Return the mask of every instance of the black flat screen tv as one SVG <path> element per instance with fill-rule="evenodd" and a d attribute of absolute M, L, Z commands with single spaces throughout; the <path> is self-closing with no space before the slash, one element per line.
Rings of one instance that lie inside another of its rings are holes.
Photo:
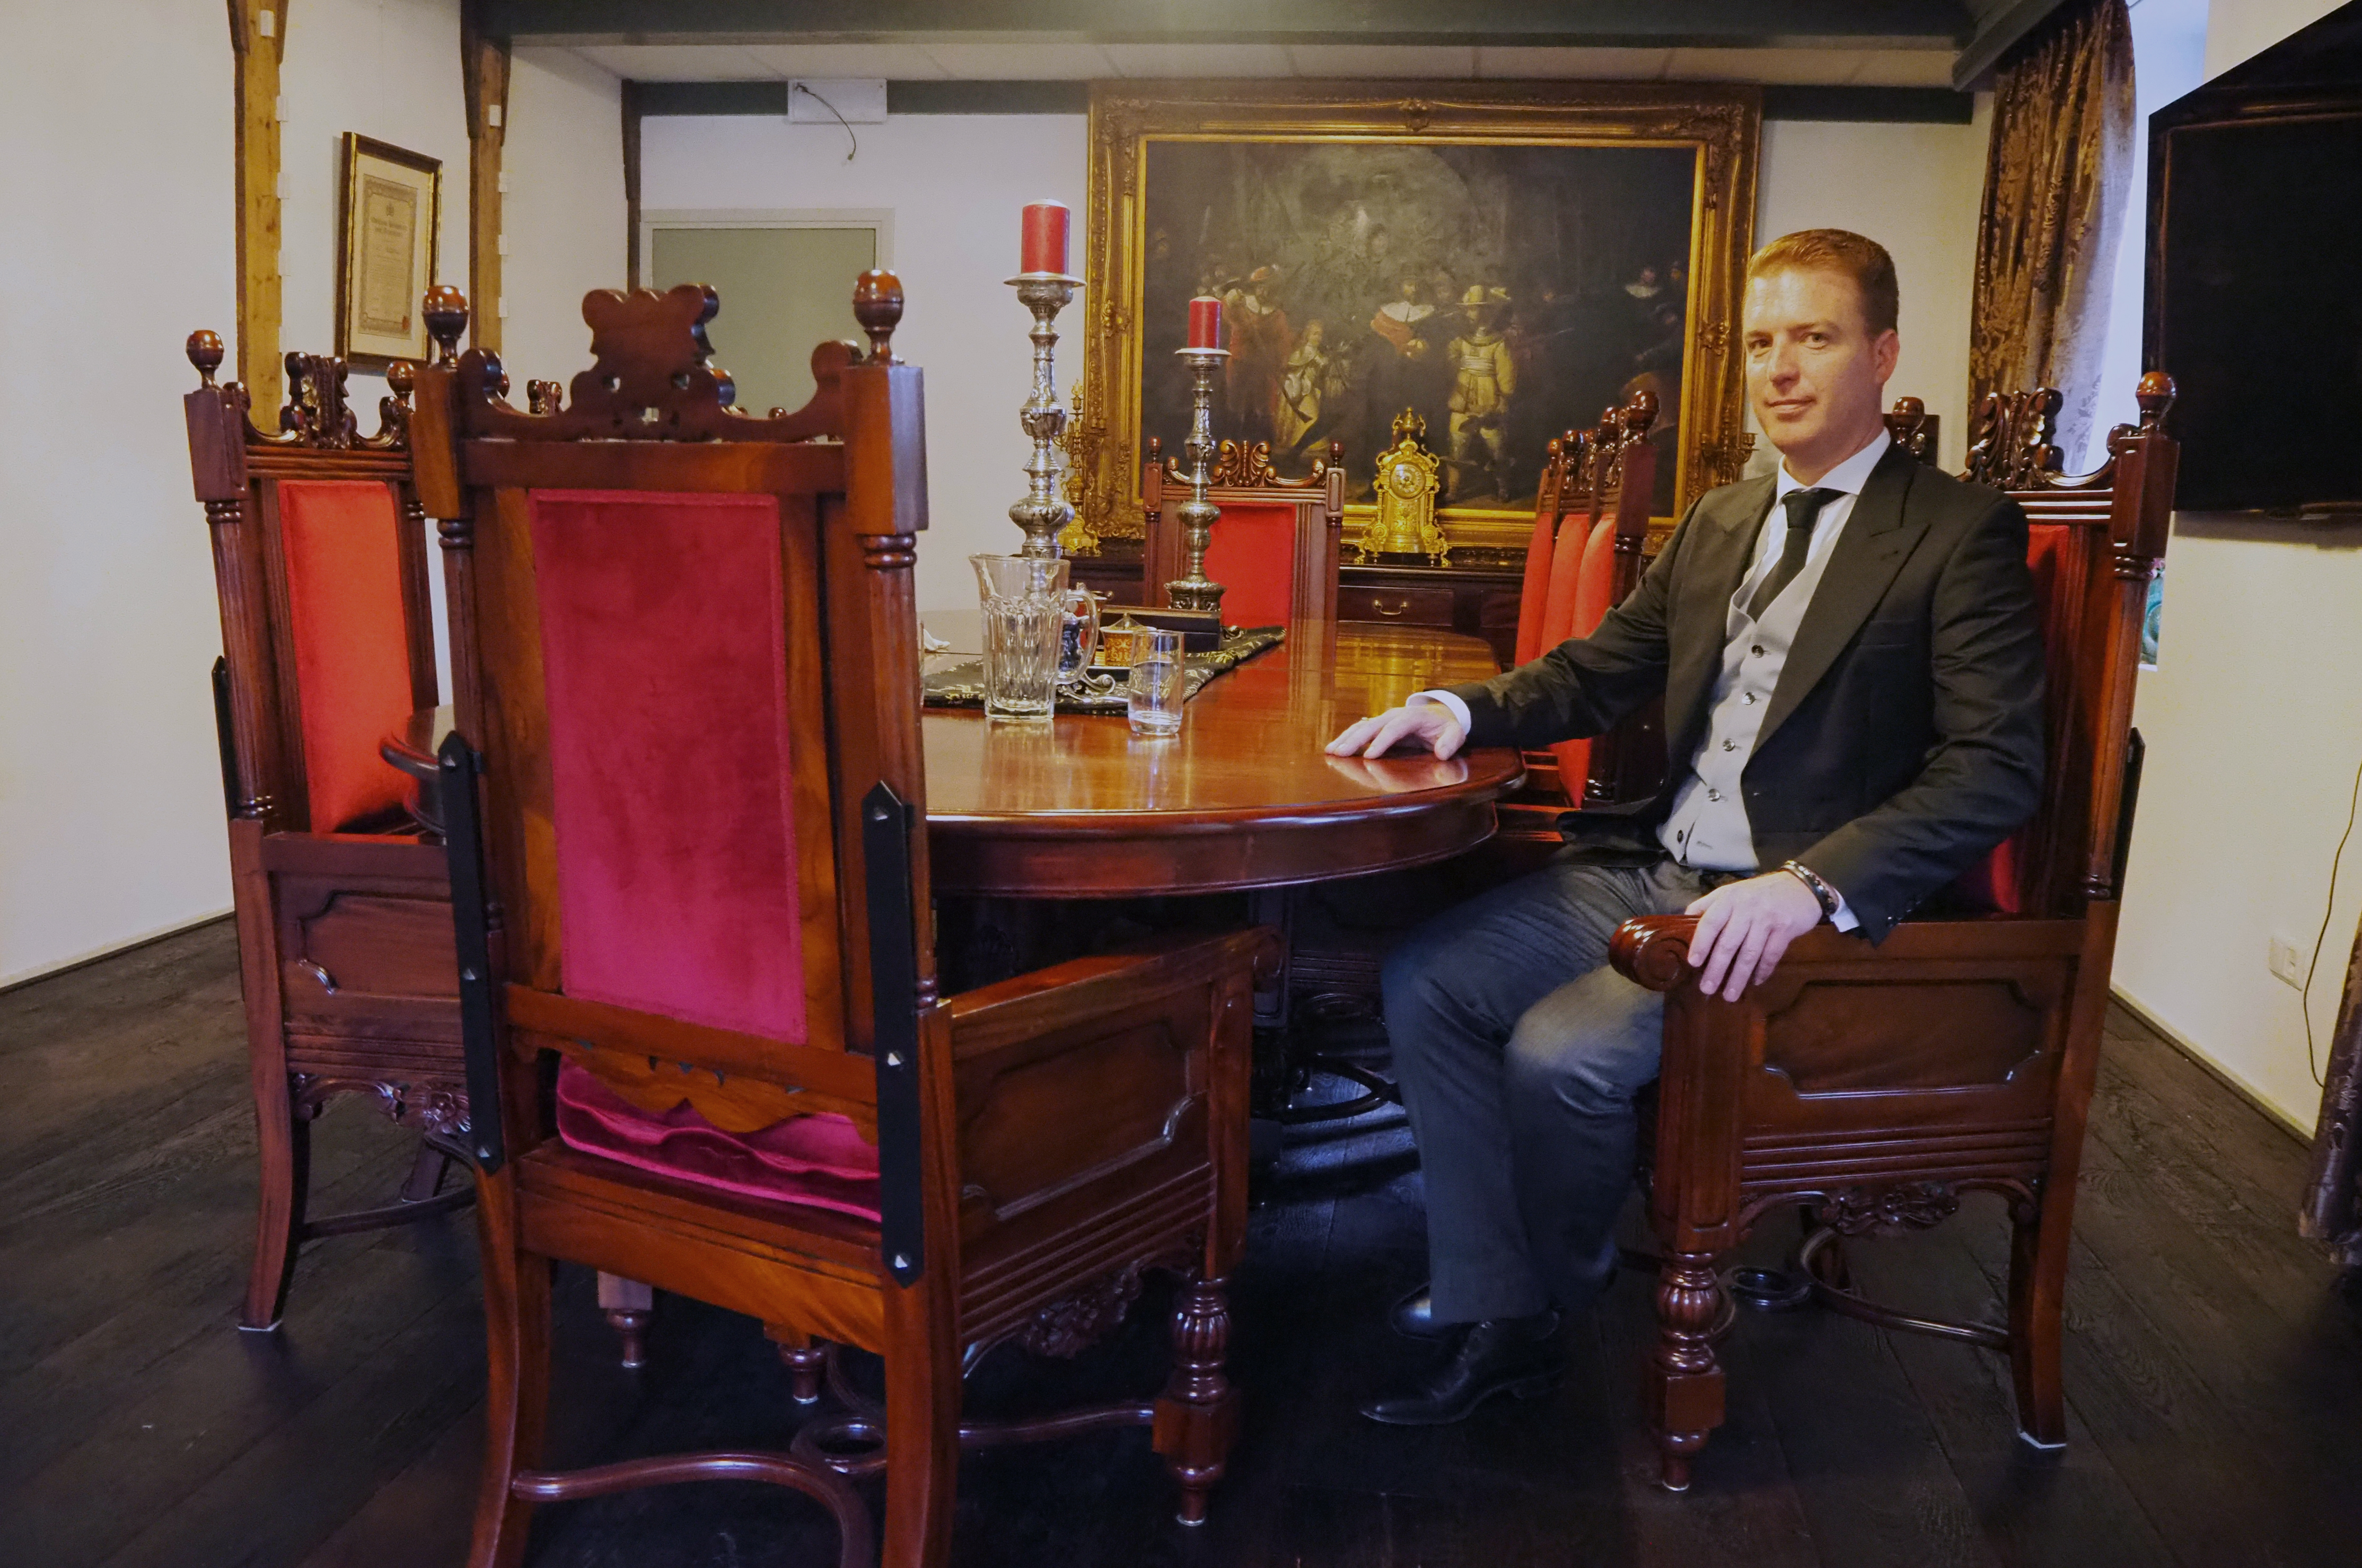
<path fill-rule="evenodd" d="M 2362 5 L 2351 5 L 2151 116 L 2146 364 L 2170 371 L 2180 392 L 2169 425 L 2183 444 L 2176 503 L 2181 510 L 2362 513 Z"/>

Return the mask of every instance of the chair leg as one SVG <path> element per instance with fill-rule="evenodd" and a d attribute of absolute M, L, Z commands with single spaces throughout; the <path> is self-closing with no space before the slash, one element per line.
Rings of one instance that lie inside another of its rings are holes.
<path fill-rule="evenodd" d="M 282 1315 L 304 1228 L 308 1192 L 309 1121 L 295 1116 L 286 1073 L 275 1067 L 256 1074 L 259 1190 L 255 1246 L 249 1281 L 239 1325 L 246 1331 L 270 1331 L 277 1328 Z"/>
<path fill-rule="evenodd" d="M 2042 1450 L 2062 1448 L 2066 1442 L 2061 1363 L 2063 1294 L 2069 1251 L 2071 1192 L 2058 1193 L 2054 1186 L 2038 1205 L 2020 1204 L 2014 1215 L 2009 1298 L 2009 1343 L 2021 1438 Z"/>
<path fill-rule="evenodd" d="M 780 1360 L 791 1375 L 791 1397 L 798 1406 L 816 1405 L 822 1396 L 822 1379 L 828 1357 L 828 1350 L 808 1334 L 781 1325 L 767 1325 L 766 1333 L 776 1344 Z"/>
<path fill-rule="evenodd" d="M 957 1472 L 962 1371 L 952 1311 L 931 1309 L 932 1277 L 910 1287 L 886 1284 L 886 1465 L 885 1534 L 880 1568 L 943 1568 L 949 1559 Z"/>
<path fill-rule="evenodd" d="M 430 1200 L 439 1192 L 452 1162 L 451 1157 L 430 1143 L 422 1139 L 412 1170 L 400 1190 L 400 1199 L 410 1204 Z"/>
<path fill-rule="evenodd" d="M 626 1370 L 639 1370 L 646 1365 L 646 1333 L 653 1315 L 653 1287 L 646 1284 L 602 1272 L 597 1275 L 597 1301 L 607 1320 L 618 1334 L 621 1347 L 620 1364 Z"/>
<path fill-rule="evenodd" d="M 1170 1381 L 1153 1408 L 1153 1445 L 1165 1458 L 1182 1490 L 1177 1519 L 1187 1526 L 1205 1523 L 1209 1493 L 1223 1474 L 1237 1426 L 1238 1396 L 1225 1374 L 1229 1321 L 1226 1278 L 1207 1276 L 1185 1286 L 1175 1304 L 1171 1326 L 1174 1364 Z"/>
<path fill-rule="evenodd" d="M 1668 1253 L 1661 1268 L 1655 1303 L 1660 1331 L 1648 1375 L 1648 1399 L 1662 1457 L 1662 1485 L 1676 1493 L 1689 1488 L 1694 1458 L 1724 1418 L 1725 1375 L 1714 1350 L 1714 1331 L 1720 1312 L 1722 1291 L 1712 1253 Z"/>
<path fill-rule="evenodd" d="M 539 1464 L 546 1417 L 551 1269 L 546 1260 L 522 1252 L 517 1244 L 513 1177 L 505 1172 L 480 1180 L 479 1215 L 488 1345 L 486 1449 L 469 1562 L 470 1568 L 518 1568 L 526 1546 L 532 1505 L 513 1493 L 516 1475 Z"/>

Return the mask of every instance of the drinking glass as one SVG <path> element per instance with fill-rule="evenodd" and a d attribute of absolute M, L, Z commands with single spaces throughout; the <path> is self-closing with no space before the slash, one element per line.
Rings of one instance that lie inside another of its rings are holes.
<path fill-rule="evenodd" d="M 1160 737 L 1175 735 L 1182 727 L 1186 692 L 1181 632 L 1165 628 L 1146 628 L 1137 635 L 1137 649 L 1129 674 L 1127 710 L 1131 734 L 1145 737 Z"/>
<path fill-rule="evenodd" d="M 1060 646 L 1068 612 L 1065 560 L 1025 556 L 974 555 L 970 558 L 979 582 L 982 614 L 983 670 L 988 717 L 1045 721 L 1052 716 L 1060 663 Z"/>

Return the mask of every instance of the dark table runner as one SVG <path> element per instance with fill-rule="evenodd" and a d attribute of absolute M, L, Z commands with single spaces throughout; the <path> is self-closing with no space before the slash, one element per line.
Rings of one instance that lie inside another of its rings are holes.
<path fill-rule="evenodd" d="M 1185 701 L 1197 695 L 1210 681 L 1253 657 L 1280 645 L 1285 636 L 1283 626 L 1225 628 L 1218 649 L 1185 655 Z M 926 707 L 982 708 L 985 698 L 981 658 L 955 653 L 928 655 L 924 662 L 922 682 Z M 1056 712 L 1121 716 L 1127 712 L 1127 684 L 1124 676 L 1092 671 L 1076 689 L 1059 690 L 1055 700 Z"/>

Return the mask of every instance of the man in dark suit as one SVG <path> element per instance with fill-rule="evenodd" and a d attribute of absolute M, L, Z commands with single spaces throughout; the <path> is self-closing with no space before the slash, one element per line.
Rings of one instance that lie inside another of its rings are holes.
<path fill-rule="evenodd" d="M 1363 1413 L 1396 1425 L 1454 1422 L 1496 1393 L 1540 1394 L 1556 1379 L 1559 1313 L 1586 1308 L 1617 1268 L 1612 1229 L 1635 1168 L 1634 1096 L 1657 1075 L 1663 1000 L 1605 967 L 1608 937 L 1627 917 L 1686 911 L 1701 918 L 1690 955 L 1704 990 L 1733 999 L 1771 974 L 1794 938 L 1826 920 L 1876 943 L 1915 905 L 1975 863 L 2032 813 L 2043 774 L 2043 654 L 2022 512 L 2001 493 L 1941 475 L 1891 443 L 1881 413 L 1897 353 L 1895 271 L 1882 247 L 1843 230 L 1812 230 L 1777 239 L 1749 260 L 1741 325 L 1749 393 L 1759 425 L 1784 459 L 1779 471 L 1700 496 L 1632 595 L 1596 629 L 1490 681 L 1427 693 L 1346 729 L 1328 749 L 1374 756 L 1410 741 L 1448 757 L 1464 745 L 1534 747 L 1607 730 L 1658 692 L 1665 698 L 1668 784 L 1637 812 L 1570 815 L 1567 846 L 1549 866 L 1433 918 L 1391 955 L 1383 977 L 1387 1024 L 1426 1177 L 1432 1284 L 1396 1307 L 1396 1328 L 1449 1341 L 1450 1354 Z"/>

